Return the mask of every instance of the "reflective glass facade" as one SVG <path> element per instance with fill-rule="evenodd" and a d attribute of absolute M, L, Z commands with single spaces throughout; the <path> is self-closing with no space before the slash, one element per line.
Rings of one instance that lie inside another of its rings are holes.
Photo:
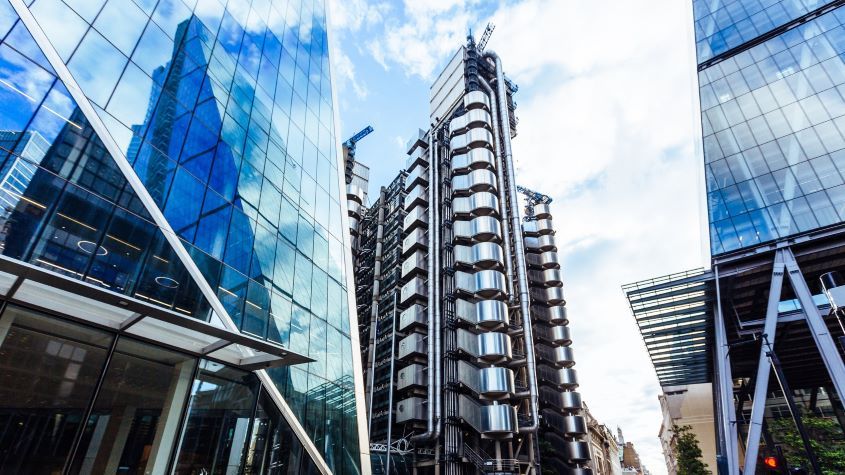
<path fill-rule="evenodd" d="M 174 473 L 179 474 L 267 473 L 290 475 L 319 473 L 286 423 L 253 374 L 212 361 L 195 357 L 9 304 L 0 312 L 0 363 L 4 383 L 0 388 L 0 472 L 36 474 Z M 19 364 L 23 361 L 39 368 L 39 377 L 33 377 L 30 366 Z"/>
<path fill-rule="evenodd" d="M 752 40 L 832 2 L 828 0 L 694 0 L 695 35 L 699 62 L 705 61 Z"/>
<path fill-rule="evenodd" d="M 1 0 L 0 13 L 0 251 L 4 255 L 206 321 L 213 321 L 211 306 L 154 217 L 162 214 L 240 332 L 269 340 L 316 360 L 306 365 L 273 369 L 269 372 L 301 424 L 334 473 L 357 473 L 359 454 L 345 262 L 324 1 L 320 0 L 185 0 L 37 0 L 25 3 L 40 32 L 31 33 L 10 2 Z M 150 210 L 132 186 L 136 177 L 156 205 Z M 45 54 L 46 41 L 59 57 Z M 128 162 L 135 174 L 120 168 Z"/>
<path fill-rule="evenodd" d="M 737 44 L 739 51 L 699 70 L 699 79 L 712 254 L 724 253 L 842 222 L 845 218 L 845 100 L 845 26 L 845 9 L 837 8 L 809 21 L 793 24 L 785 31 L 764 41 Z M 812 2 L 774 2 L 784 8 L 786 3 L 792 4 L 789 19 L 810 8 Z M 704 17 L 705 3 L 712 7 L 716 2 L 695 2 L 696 18 Z M 699 63 L 709 59 L 710 55 L 699 52 Z M 758 2 L 732 2 L 741 6 Z M 726 5 L 721 10 L 733 8 Z"/>

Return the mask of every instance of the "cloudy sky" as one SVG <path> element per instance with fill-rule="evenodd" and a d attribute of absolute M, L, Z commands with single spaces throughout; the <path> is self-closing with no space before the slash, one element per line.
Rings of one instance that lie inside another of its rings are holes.
<path fill-rule="evenodd" d="M 700 235 L 700 153 L 695 140 L 697 106 L 691 1 L 563 0 L 484 1 L 436 0 L 334 0 L 332 14 L 335 70 L 338 87 L 342 136 L 350 136 L 366 125 L 373 125 L 376 132 L 359 144 L 357 157 L 372 167 L 371 193 L 393 178 L 404 162 L 404 144 L 416 129 L 428 127 L 428 87 L 471 28 L 479 35 L 489 20 L 497 26 L 488 47 L 500 54 L 507 74 L 519 85 L 517 114 L 520 120 L 514 148 L 519 183 L 551 195 L 568 301 L 582 395 L 596 417 L 612 428 L 621 427 L 652 471 L 666 472 L 657 436 L 661 420 L 657 380 L 620 287 L 626 283 L 701 266 L 705 259 Z"/>

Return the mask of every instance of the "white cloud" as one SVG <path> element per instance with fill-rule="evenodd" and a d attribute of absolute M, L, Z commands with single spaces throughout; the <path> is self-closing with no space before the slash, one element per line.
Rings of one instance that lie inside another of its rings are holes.
<path fill-rule="evenodd" d="M 374 46 L 370 49 L 379 55 L 377 60 L 387 69 L 390 63 L 398 64 L 407 75 L 415 75 L 425 79 L 432 79 L 436 68 L 442 59 L 451 55 L 465 41 L 469 26 L 473 25 L 477 19 L 477 5 L 482 3 L 478 0 L 432 0 L 428 1 L 404 0 L 404 19 L 392 18 L 385 22 L 383 36 L 372 41 Z"/>
<path fill-rule="evenodd" d="M 666 472 L 657 436 L 661 420 L 656 376 L 619 285 L 701 265 L 700 251 L 697 170 L 701 163 L 694 146 L 695 129 L 693 45 L 689 36 L 692 20 L 688 4 L 669 0 L 646 2 L 611 1 L 607 2 L 537 0 L 506 7 L 493 14 L 497 27 L 488 47 L 498 51 L 508 75 L 521 87 L 518 95 L 519 137 L 513 140 L 520 184 L 552 195 L 559 250 L 564 260 L 565 284 L 582 393 L 597 418 L 612 427 L 618 425 L 637 448 L 645 464 L 656 473 Z"/>
<path fill-rule="evenodd" d="M 367 86 L 358 80 L 354 64 L 346 52 L 345 48 L 354 42 L 348 40 L 352 34 L 360 34 L 365 30 L 383 21 L 385 15 L 391 11 L 390 6 L 386 3 L 371 4 L 364 0 L 330 0 L 329 4 L 332 33 L 331 40 L 332 53 L 331 58 L 336 76 L 340 95 L 346 90 L 351 88 L 359 100 L 367 97 L 368 91 Z"/>
<path fill-rule="evenodd" d="M 570 0 L 525 0 L 510 4 L 500 3 L 490 19 L 497 25 L 488 47 L 501 55 L 506 72 L 521 88 L 516 96 L 519 136 L 513 141 L 519 183 L 552 195 L 559 251 L 564 260 L 565 284 L 582 393 L 595 416 L 612 428 L 620 426 L 654 474 L 666 471 L 657 435 L 662 418 L 657 398 L 660 388 L 620 285 L 701 265 L 698 172 L 701 162 L 694 145 L 697 136 L 694 49 L 691 35 L 692 19 L 690 2 L 655 0 L 650 2 Z M 397 67 L 403 74 L 431 80 L 441 66 L 465 40 L 468 24 L 478 29 L 488 20 L 479 17 L 478 9 L 491 3 L 452 0 L 422 1 L 405 0 L 404 19 L 386 15 L 383 34 L 366 47 L 386 67 Z"/>

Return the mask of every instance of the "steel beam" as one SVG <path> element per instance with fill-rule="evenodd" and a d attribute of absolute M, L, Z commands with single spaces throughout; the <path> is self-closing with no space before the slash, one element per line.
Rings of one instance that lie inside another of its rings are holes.
<path fill-rule="evenodd" d="M 787 273 L 794 291 L 799 300 L 807 321 L 808 326 L 837 393 L 840 398 L 845 397 L 845 366 L 826 324 L 817 307 L 807 284 L 798 266 L 791 249 L 786 248 L 783 255 Z"/>
<path fill-rule="evenodd" d="M 781 295 L 785 267 L 784 258 L 785 249 L 780 249 L 776 251 L 763 330 L 755 384 L 751 416 L 746 444 L 746 450 L 744 474 L 751 475 L 755 473 L 762 429 L 771 370 L 767 346 L 764 342 L 766 338 L 774 346 L 775 337 L 778 320 L 778 307 Z"/>
<path fill-rule="evenodd" d="M 739 475 L 739 469 L 737 435 L 733 398 L 733 382 L 731 372 L 729 350 L 721 303 L 719 273 L 718 265 L 714 267 L 716 294 L 716 310 L 714 318 L 715 335 L 716 371 L 718 377 L 716 381 L 718 389 L 720 406 L 719 423 L 722 428 L 721 432 L 724 436 L 724 454 L 727 464 L 727 475 Z"/>

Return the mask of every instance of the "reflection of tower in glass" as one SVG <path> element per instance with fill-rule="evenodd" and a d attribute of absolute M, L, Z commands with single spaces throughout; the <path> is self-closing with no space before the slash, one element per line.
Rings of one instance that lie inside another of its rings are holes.
<path fill-rule="evenodd" d="M 7 219 L 15 207 L 31 181 L 37 169 L 36 164 L 40 163 L 49 148 L 50 144 L 36 131 L 0 131 L 0 151 L 13 159 L 7 161 L 3 158 L 5 163 L 0 173 L 0 222 L 2 226 L 0 230 L 0 250 L 5 246 L 6 226 Z"/>
<path fill-rule="evenodd" d="M 177 234 L 207 255 L 200 258 L 209 263 L 208 256 L 269 287 L 274 262 L 260 259 L 253 249 L 262 245 L 259 233 L 278 226 L 279 222 L 265 221 L 265 227 L 259 228 L 244 201 L 257 205 L 252 195 L 260 192 L 250 180 L 263 172 L 259 164 L 281 158 L 248 148 L 243 125 L 249 120 L 247 114 L 272 118 L 273 112 L 255 98 L 255 88 L 237 66 L 236 56 L 216 46 L 203 22 L 195 15 L 179 24 L 170 60 L 153 71 L 153 85 L 144 123 L 132 126 L 133 136 L 127 151 L 127 158 Z M 255 303 L 241 297 L 247 293 L 248 279 L 235 279 L 227 283 L 218 263 L 200 266 L 212 287 L 219 287 L 221 300 L 238 324 L 243 306 Z M 270 126 L 269 139 L 278 144 L 285 143 L 276 130 Z M 228 89 L 222 87 L 221 82 L 232 83 Z M 270 301 L 268 297 L 257 297 L 257 301 Z M 230 268 L 223 268 L 224 275 Z"/>

